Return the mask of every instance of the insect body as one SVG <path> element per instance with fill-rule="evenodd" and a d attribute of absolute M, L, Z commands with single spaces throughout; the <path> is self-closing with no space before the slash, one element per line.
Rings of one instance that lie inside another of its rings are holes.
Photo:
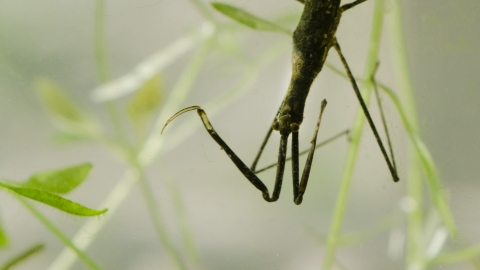
<path fill-rule="evenodd" d="M 363 99 L 339 46 L 336 37 L 336 32 L 342 13 L 367 0 L 358 0 L 340 7 L 340 0 L 304 0 L 305 7 L 298 25 L 293 35 L 292 76 L 287 93 L 279 109 L 271 127 L 251 167 L 247 166 L 220 137 L 211 124 L 205 112 L 198 106 L 194 106 L 183 109 L 171 117 L 167 122 L 165 126 L 179 115 L 191 110 L 196 110 L 200 117 L 207 131 L 211 136 L 221 147 L 241 172 L 255 187 L 261 191 L 264 199 L 269 202 L 278 200 L 282 185 L 285 166 L 288 137 L 292 133 L 292 168 L 294 200 L 295 204 L 301 204 L 306 188 L 316 146 L 316 140 L 322 116 L 327 103 L 326 99 L 322 101 L 320 114 L 300 182 L 299 171 L 299 160 L 298 135 L 303 116 L 306 98 L 312 84 L 324 65 L 329 49 L 335 47 L 348 74 L 353 87 L 374 134 L 395 182 L 399 180 L 396 169 L 390 161 Z M 269 138 L 272 130 L 278 130 L 281 136 L 277 166 L 276 178 L 273 192 L 271 197 L 268 189 L 256 175 L 256 165 Z"/>
<path fill-rule="evenodd" d="M 335 35 L 341 15 L 340 0 L 321 1 L 310 0 L 312 1 L 305 1 L 305 7 L 299 23 L 293 35 L 292 75 L 288 91 L 278 113 L 276 121 L 274 123 L 274 129 L 279 130 L 281 134 L 293 132 L 297 132 L 303 119 L 303 113 L 307 96 L 313 82 L 321 70 L 325 62 L 329 50 L 335 42 Z"/>

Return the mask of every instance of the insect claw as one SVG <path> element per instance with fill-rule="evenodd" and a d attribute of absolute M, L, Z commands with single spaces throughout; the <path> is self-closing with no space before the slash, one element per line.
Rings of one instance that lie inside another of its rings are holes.
<path fill-rule="evenodd" d="M 199 106 L 191 106 L 186 108 L 185 108 L 181 110 L 176 113 L 171 117 L 167 120 L 164 126 L 161 131 L 161 134 L 163 134 L 163 132 L 167 125 L 175 119 L 175 118 L 184 113 L 193 110 L 198 110 L 202 108 Z"/>

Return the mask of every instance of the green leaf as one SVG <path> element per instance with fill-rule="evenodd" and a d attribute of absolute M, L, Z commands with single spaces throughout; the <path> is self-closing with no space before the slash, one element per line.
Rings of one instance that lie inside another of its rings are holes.
<path fill-rule="evenodd" d="M 216 10 L 228 17 L 236 21 L 253 29 L 258 30 L 265 31 L 280 32 L 285 33 L 290 36 L 293 35 L 291 31 L 276 24 L 260 18 L 239 8 L 223 3 L 216 2 L 211 4 Z"/>
<path fill-rule="evenodd" d="M 15 257 L 11 259 L 5 264 L 1 267 L 0 268 L 2 270 L 7 270 L 21 262 L 24 261 L 30 257 L 30 256 L 35 254 L 43 250 L 44 249 L 44 245 L 42 244 L 38 244 L 40 245 L 36 245 L 25 251 Z"/>
<path fill-rule="evenodd" d="M 49 192 L 42 190 L 35 189 L 29 188 L 23 188 L 11 186 L 4 183 L 0 183 L 0 186 L 10 190 L 20 195 L 43 203 L 51 206 L 60 210 L 74 215 L 85 216 L 94 216 L 99 215 L 104 213 L 109 209 L 96 210 L 89 208 Z"/>
<path fill-rule="evenodd" d="M 146 122 L 149 118 L 161 104 L 162 94 L 162 89 L 163 89 L 161 77 L 157 74 L 147 81 L 144 84 L 135 94 L 127 104 L 126 108 L 127 112 L 136 126 L 140 129 L 143 128 Z"/>
<path fill-rule="evenodd" d="M 46 78 L 40 78 L 36 81 L 35 85 L 39 96 L 45 104 L 50 113 L 54 114 L 56 116 L 61 117 L 72 122 L 83 122 L 85 118 L 84 114 L 80 107 L 76 105 L 74 101 L 69 98 L 65 93 L 65 90 L 60 87 L 57 83 L 50 79 Z"/>
<path fill-rule="evenodd" d="M 77 135 L 92 136 L 99 133 L 99 129 L 97 123 L 79 106 L 70 98 L 66 94 L 64 89 L 59 86 L 55 81 L 47 78 L 40 78 L 36 80 L 35 85 L 36 92 L 52 118 L 53 122 L 57 125 L 59 129 L 65 132 Z"/>
<path fill-rule="evenodd" d="M 60 169 L 52 170 L 41 172 L 36 173 L 29 178 L 26 182 L 22 184 L 22 187 L 45 190 L 46 191 L 54 193 L 59 193 L 61 194 L 69 192 L 75 188 L 85 180 L 89 173 L 92 167 L 91 163 L 84 163 L 82 164 L 73 166 Z"/>
<path fill-rule="evenodd" d="M 5 231 L 1 223 L 0 224 L 0 248 L 6 247 L 8 244 L 8 239 Z"/>

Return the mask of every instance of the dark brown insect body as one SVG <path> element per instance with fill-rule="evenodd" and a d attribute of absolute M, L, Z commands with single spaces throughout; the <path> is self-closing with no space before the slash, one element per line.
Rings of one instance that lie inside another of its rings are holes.
<path fill-rule="evenodd" d="M 299 169 L 299 130 L 303 117 L 305 102 L 312 84 L 324 65 L 329 49 L 334 46 L 338 53 L 346 70 L 356 94 L 368 120 L 395 181 L 399 181 L 395 167 L 390 162 L 367 108 L 335 37 L 342 13 L 367 0 L 358 0 L 340 7 L 340 0 L 299 0 L 305 7 L 299 23 L 293 35 L 293 45 L 292 74 L 290 84 L 286 96 L 279 109 L 271 127 L 268 132 L 251 167 L 247 166 L 220 137 L 213 127 L 204 111 L 198 106 L 194 106 L 183 109 L 171 117 L 167 122 L 165 126 L 179 115 L 191 110 L 196 110 L 200 117 L 207 131 L 242 173 L 257 189 L 261 191 L 264 199 L 269 202 L 278 200 L 282 185 L 286 159 L 288 137 L 292 133 L 292 170 L 294 202 L 299 205 L 302 201 L 307 185 L 316 145 L 316 140 L 322 116 L 327 103 L 324 99 L 322 103 L 320 113 L 309 151 L 305 167 L 300 182 Z M 256 171 L 256 165 L 269 138 L 273 129 L 278 130 L 281 136 L 274 189 L 271 197 L 268 189 L 256 174 L 264 169 Z"/>
<path fill-rule="evenodd" d="M 303 120 L 303 113 L 306 99 L 308 95 L 311 85 L 321 70 L 326 60 L 329 49 L 334 45 L 336 31 L 342 14 L 340 4 L 340 0 L 306 0 L 305 7 L 299 23 L 293 35 L 292 74 L 288 91 L 280 109 L 273 127 L 278 130 L 283 134 L 298 131 L 299 127 Z"/>

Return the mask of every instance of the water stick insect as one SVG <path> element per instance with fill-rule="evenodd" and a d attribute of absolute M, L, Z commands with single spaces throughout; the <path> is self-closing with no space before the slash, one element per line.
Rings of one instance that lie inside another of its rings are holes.
<path fill-rule="evenodd" d="M 324 65 L 329 49 L 334 47 L 338 54 L 347 73 L 356 95 L 372 130 L 395 183 L 399 180 L 396 168 L 388 156 L 384 146 L 350 69 L 343 55 L 339 44 L 336 38 L 336 32 L 342 15 L 346 11 L 368 0 L 359 0 L 340 6 L 340 0 L 297 0 L 304 4 L 304 9 L 297 27 L 293 34 L 292 74 L 289 86 L 285 97 L 251 167 L 247 166 L 220 137 L 211 124 L 204 110 L 197 106 L 188 107 L 173 115 L 166 123 L 164 128 L 176 117 L 188 111 L 196 110 L 209 134 L 217 142 L 240 171 L 257 189 L 261 191 L 264 199 L 269 202 L 277 201 L 280 195 L 285 167 L 288 138 L 292 133 L 292 168 L 294 201 L 297 205 L 301 204 L 307 186 L 316 145 L 316 140 L 324 110 L 327 104 L 326 100 L 321 101 L 321 108 L 311 145 L 301 179 L 299 175 L 299 130 L 302 123 L 306 99 L 312 84 Z M 265 146 L 273 130 L 278 131 L 281 135 L 274 189 L 271 197 L 268 189 L 256 174 L 256 167 Z"/>

